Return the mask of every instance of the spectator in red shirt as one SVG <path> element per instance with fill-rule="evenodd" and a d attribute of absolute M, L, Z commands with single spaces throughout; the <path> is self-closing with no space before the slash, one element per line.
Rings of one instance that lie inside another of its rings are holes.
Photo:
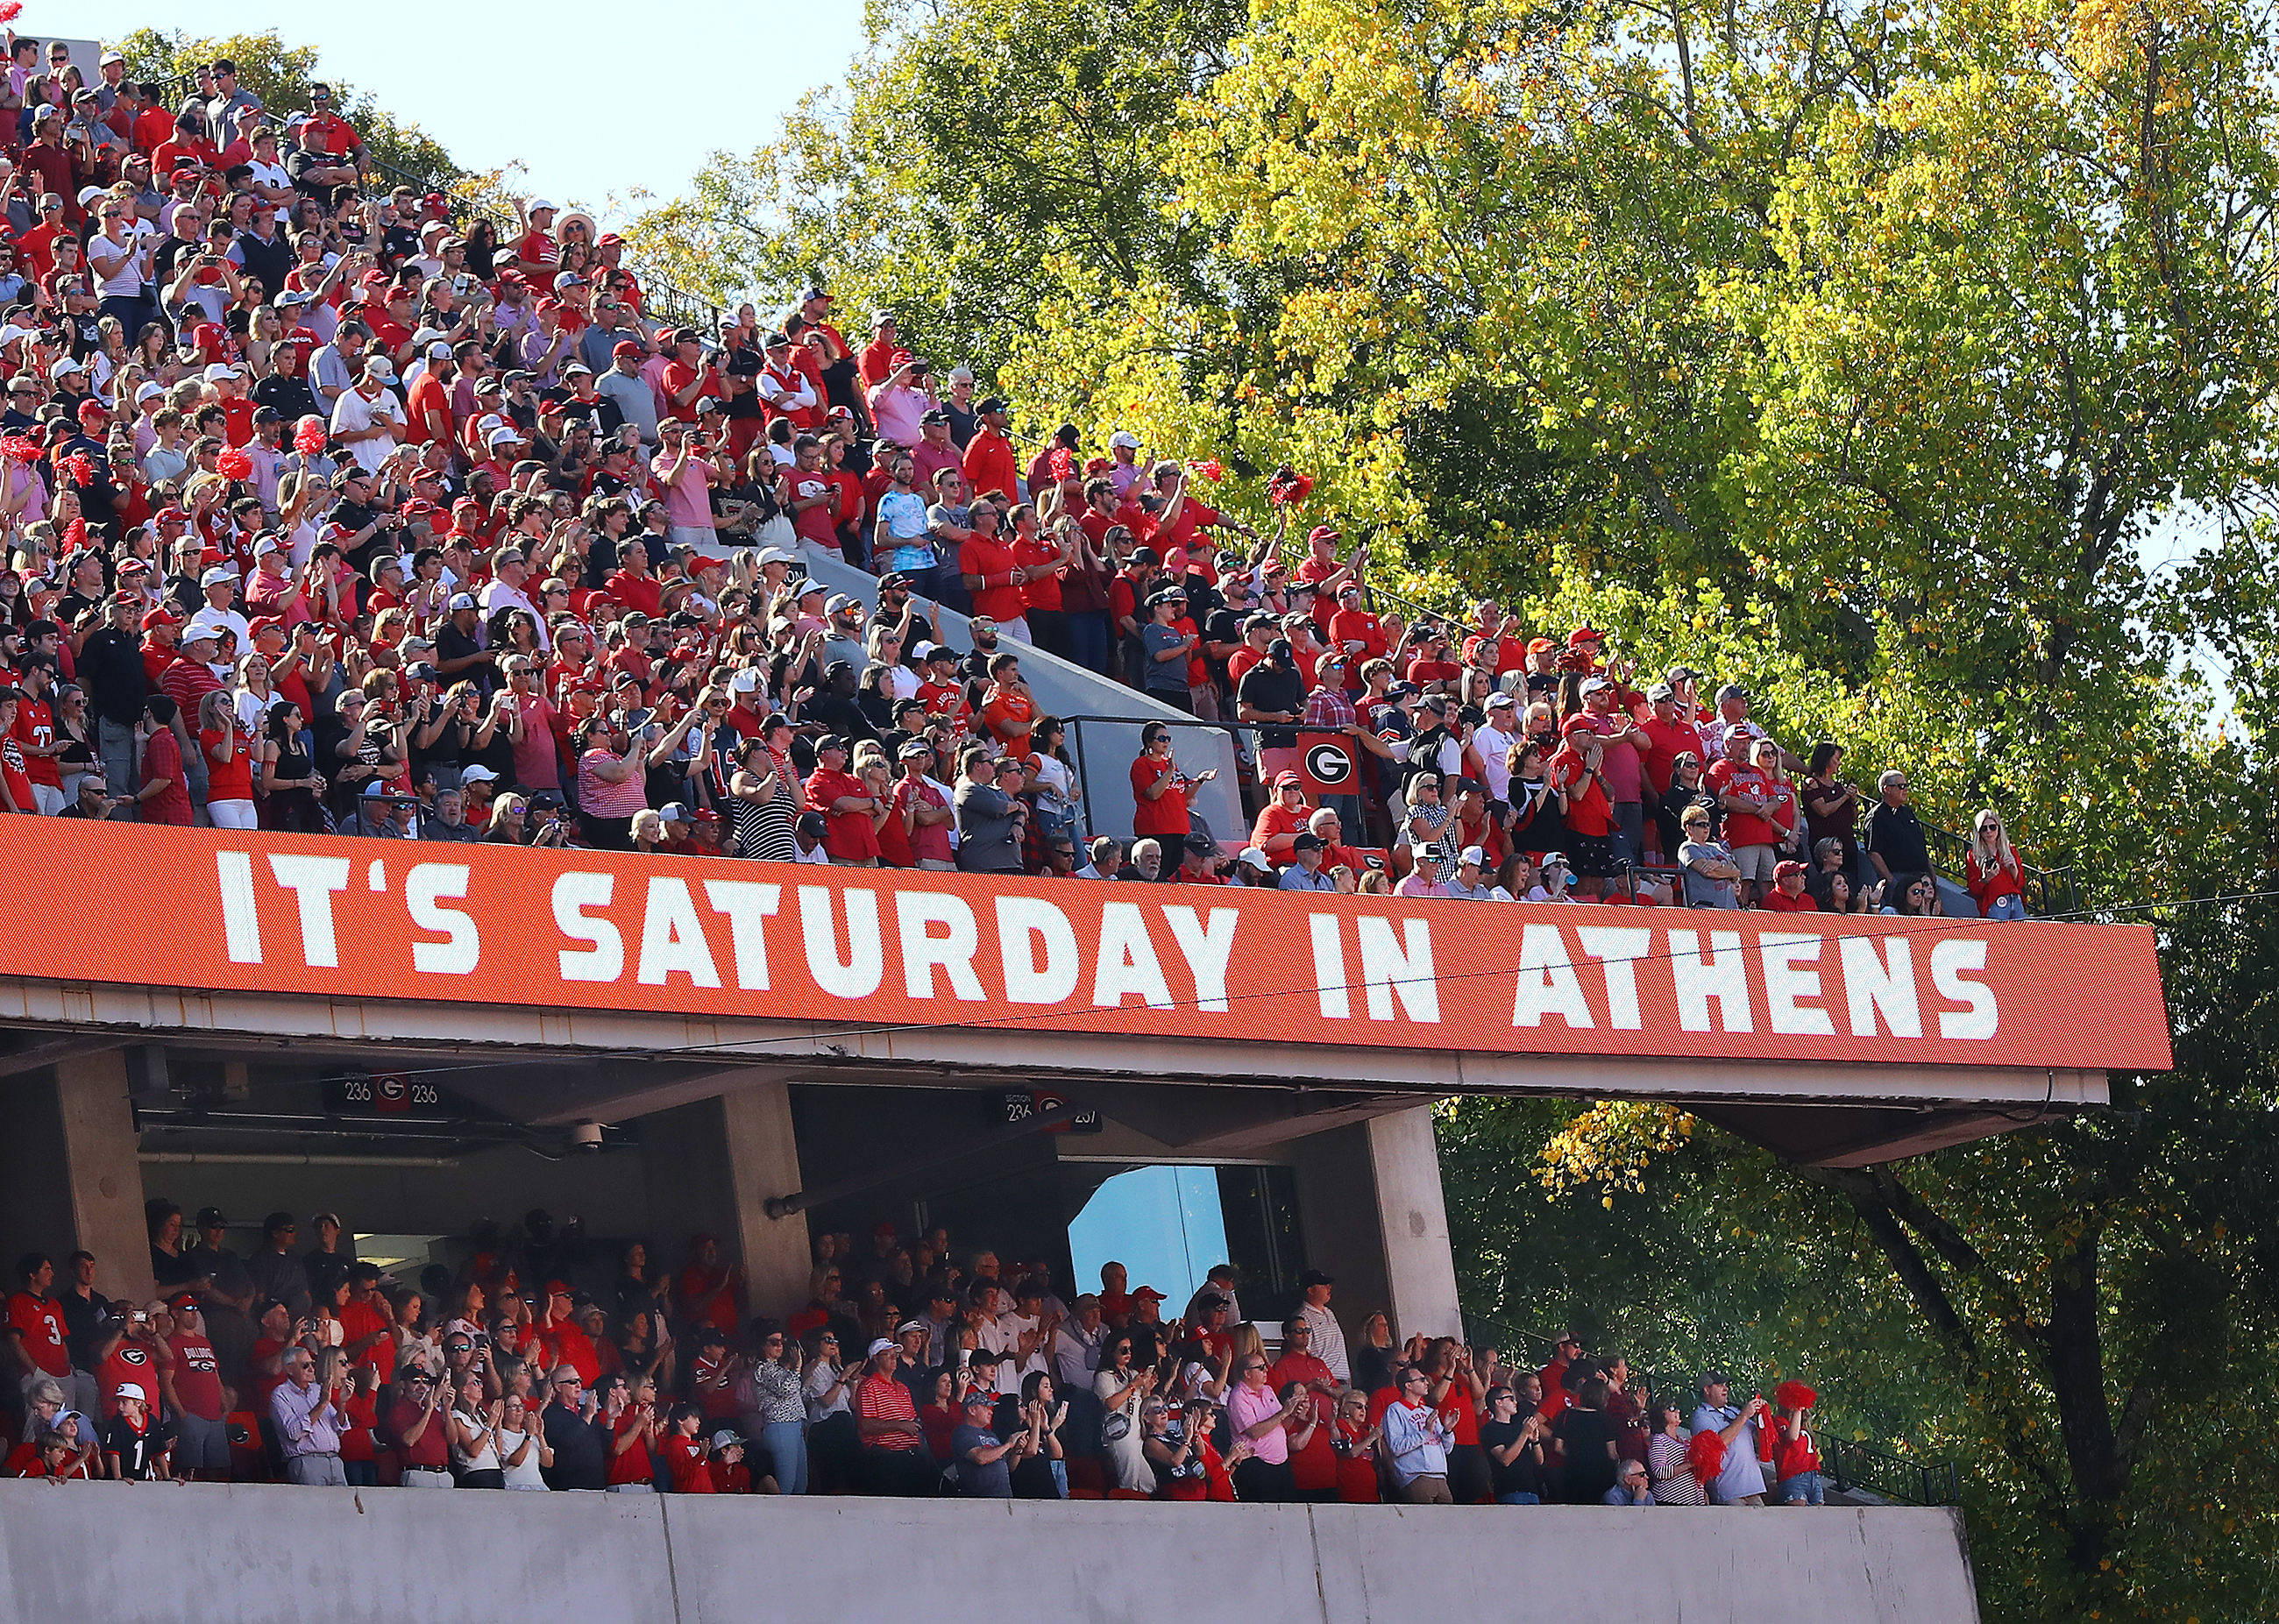
<path fill-rule="evenodd" d="M 825 847 L 832 863 L 842 866 L 878 866 L 881 853 L 877 830 L 892 807 L 886 785 L 878 781 L 877 771 L 865 778 L 847 772 L 849 745 L 833 734 L 818 739 L 815 747 L 817 766 L 802 785 L 807 805 L 824 813 L 826 819 Z"/>
<path fill-rule="evenodd" d="M 1017 501 L 1021 493 L 1017 463 L 1009 435 L 1009 405 L 1002 397 L 992 395 L 978 402 L 975 409 L 980 425 L 964 448 L 963 467 L 968 487 L 977 500 L 994 494 Z M 1001 613 L 996 616 L 1001 624 L 1009 617 Z"/>
<path fill-rule="evenodd" d="M 963 585 L 971 599 L 973 617 L 992 619 L 1000 634 L 1025 643 L 1032 640 L 1024 617 L 1026 604 L 1024 589 L 1030 578 L 1030 568 L 1022 564 L 1013 548 L 998 540 L 995 508 L 978 502 L 972 510 L 973 535 L 960 546 L 958 562 Z"/>
<path fill-rule="evenodd" d="M 67 1384 L 73 1377 L 65 1315 L 51 1294 L 56 1272 L 51 1259 L 35 1252 L 19 1260 L 18 1273 L 22 1287 L 7 1299 L 5 1329 L 0 1332 L 13 1365 L 8 1374 L 27 1384 L 42 1375 Z"/>
<path fill-rule="evenodd" d="M 717 1491 L 710 1469 L 710 1454 L 702 1435 L 706 1420 L 702 1406 L 692 1401 L 683 1401 L 671 1407 L 667 1419 L 662 1452 L 670 1477 L 672 1492 L 712 1494 Z"/>
<path fill-rule="evenodd" d="M 175 701 L 164 693 L 152 695 L 146 701 L 144 717 L 136 728 L 140 787 L 134 796 L 140 822 L 189 827 L 193 822 L 192 801 L 176 729 L 180 713 Z"/>
<path fill-rule="evenodd" d="M 683 1319 L 693 1322 L 714 1324 L 728 1334 L 738 1330 L 742 1307 L 743 1279 L 741 1267 L 731 1268 L 722 1265 L 717 1237 L 702 1232 L 691 1240 L 689 1261 L 677 1282 L 676 1295 Z"/>
<path fill-rule="evenodd" d="M 407 1360 L 396 1368 L 389 1398 L 383 1406 L 384 1432 L 402 1460 L 402 1485 L 410 1488 L 448 1488 L 455 1486 L 449 1467 L 448 1428 L 445 1414 L 451 1395 L 420 1363 Z"/>
<path fill-rule="evenodd" d="M 1186 796 L 1191 787 L 1216 777 L 1216 766 L 1191 778 L 1179 770 L 1174 760 L 1171 730 L 1157 723 L 1142 732 L 1142 754 L 1133 761 L 1129 773 L 1135 802 L 1133 826 L 1135 838 L 1155 838 L 1167 849 L 1179 849 L 1191 823 Z"/>
<path fill-rule="evenodd" d="M 1793 860 L 1782 860 L 1776 864 L 1773 871 L 1774 887 L 1763 899 L 1760 906 L 1768 911 L 1784 913 L 1817 912 L 1816 900 L 1805 890 L 1809 870 L 1805 863 Z"/>
<path fill-rule="evenodd" d="M 855 1390 L 855 1408 L 865 1491 L 876 1495 L 918 1496 L 929 1493 L 937 1474 L 927 1449 L 909 1387 L 896 1377 L 901 1356 L 897 1344 L 882 1337 L 870 1343 L 864 1375 Z"/>

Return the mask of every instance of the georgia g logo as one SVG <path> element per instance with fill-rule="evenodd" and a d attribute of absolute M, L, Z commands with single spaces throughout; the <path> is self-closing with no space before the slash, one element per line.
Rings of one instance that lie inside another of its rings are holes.
<path fill-rule="evenodd" d="M 1351 755 L 1337 743 L 1323 742 L 1311 746 L 1305 755 L 1306 774 L 1328 792 L 1345 783 L 1353 776 L 1354 765 Z"/>

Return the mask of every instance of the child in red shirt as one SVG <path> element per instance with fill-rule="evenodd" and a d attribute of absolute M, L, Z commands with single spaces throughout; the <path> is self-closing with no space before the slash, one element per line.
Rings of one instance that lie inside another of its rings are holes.
<path fill-rule="evenodd" d="M 706 1443 L 700 1435 L 704 1424 L 703 1408 L 694 1402 L 686 1400 L 674 1406 L 670 1414 L 667 1436 L 663 1452 L 673 1493 L 716 1493 Z"/>

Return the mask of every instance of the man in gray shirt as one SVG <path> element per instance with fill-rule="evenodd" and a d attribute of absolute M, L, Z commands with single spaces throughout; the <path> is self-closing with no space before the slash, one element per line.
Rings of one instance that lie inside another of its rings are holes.
<path fill-rule="evenodd" d="M 1677 856 L 1683 870 L 1684 899 L 1687 907 L 1738 910 L 1738 883 L 1741 872 L 1728 846 L 1710 839 L 1710 816 L 1707 808 L 1696 804 L 1682 814 L 1681 827 L 1684 837 Z"/>
<path fill-rule="evenodd" d="M 612 345 L 609 368 L 596 379 L 596 392 L 618 404 L 625 423 L 638 428 L 643 445 L 656 446 L 659 415 L 656 392 L 640 372 L 646 354 L 641 343 L 627 337 Z"/>
<path fill-rule="evenodd" d="M 1009 790 L 1017 789 L 1025 771 L 1017 760 L 992 758 L 984 746 L 969 747 L 961 762 L 963 775 L 955 793 L 954 804 L 960 839 L 957 850 L 957 865 L 962 871 L 1007 874 L 1022 873 L 1023 835 L 1027 809 Z"/>
<path fill-rule="evenodd" d="M 309 380 L 327 417 L 343 393 L 354 387 L 362 372 L 364 350 L 370 339 L 369 330 L 358 322 L 342 322 L 336 333 L 334 343 L 317 349 L 309 366 Z"/>
<path fill-rule="evenodd" d="M 1496 891 L 1485 880 L 1483 871 L 1486 860 L 1485 849 L 1477 845 L 1462 848 L 1454 875 L 1443 885 L 1451 898 L 1477 900 L 1496 900 Z"/>

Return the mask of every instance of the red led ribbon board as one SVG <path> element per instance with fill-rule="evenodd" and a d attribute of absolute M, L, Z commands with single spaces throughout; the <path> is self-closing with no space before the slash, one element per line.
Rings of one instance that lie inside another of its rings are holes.
<path fill-rule="evenodd" d="M 886 1026 L 949 1025 L 1368 1046 L 1395 1045 L 1498 1053 L 2154 1069 L 2170 1065 L 2169 1035 L 2151 930 L 2141 926 L 1848 918 L 1592 905 L 1529 906 L 1073 881 L 87 823 L 19 816 L 7 822 L 19 868 L 57 882 L 73 899 L 69 910 L 17 909 L 0 922 L 12 973 L 35 979 L 518 1007 L 534 1006 Z"/>

